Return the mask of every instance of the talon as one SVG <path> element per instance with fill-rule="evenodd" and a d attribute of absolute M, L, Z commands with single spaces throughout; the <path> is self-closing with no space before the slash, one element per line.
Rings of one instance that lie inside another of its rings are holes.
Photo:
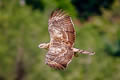
<path fill-rule="evenodd" d="M 88 55 L 94 55 L 96 53 L 94 52 L 93 52 Z"/>
<path fill-rule="evenodd" d="M 76 57 L 80 56 L 76 53 L 74 53 L 74 56 Z"/>

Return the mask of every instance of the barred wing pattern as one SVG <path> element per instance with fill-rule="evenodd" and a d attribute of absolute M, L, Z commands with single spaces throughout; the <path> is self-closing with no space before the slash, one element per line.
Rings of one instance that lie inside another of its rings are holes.
<path fill-rule="evenodd" d="M 49 65 L 51 67 L 57 69 L 65 69 L 72 59 L 72 58 L 74 54 L 73 49 L 72 51 L 73 44 L 74 46 L 75 36 L 75 31 L 73 26 L 74 26 L 70 17 L 67 15 L 61 10 L 56 10 L 54 11 L 53 11 L 49 19 L 48 24 L 48 29 L 50 36 L 50 43 L 49 50 L 46 56 L 46 61 L 45 63 Z"/>

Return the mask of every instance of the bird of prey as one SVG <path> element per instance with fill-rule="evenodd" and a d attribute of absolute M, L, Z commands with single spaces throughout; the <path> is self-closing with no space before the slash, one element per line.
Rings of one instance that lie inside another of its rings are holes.
<path fill-rule="evenodd" d="M 69 16 L 62 10 L 54 10 L 51 14 L 48 21 L 48 29 L 50 36 L 50 41 L 49 43 L 45 43 L 39 44 L 39 48 L 43 48 L 48 50 L 47 54 L 46 55 L 45 63 L 49 66 L 55 69 L 62 70 L 66 69 L 66 68 L 71 61 L 72 59 L 75 55 L 75 53 L 79 53 L 84 54 L 94 55 L 95 53 L 96 52 L 91 52 L 84 50 L 79 49 L 72 47 L 74 46 L 75 38 L 75 34 L 74 25 L 70 16 Z"/>

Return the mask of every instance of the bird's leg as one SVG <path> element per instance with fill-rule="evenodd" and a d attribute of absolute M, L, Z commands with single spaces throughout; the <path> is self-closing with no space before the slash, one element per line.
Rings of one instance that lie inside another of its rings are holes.
<path fill-rule="evenodd" d="M 73 48 L 73 50 L 76 56 L 76 53 L 86 54 L 90 55 L 94 55 L 96 53 L 94 52 L 90 52 L 85 50 L 81 50 L 76 48 Z"/>
<path fill-rule="evenodd" d="M 37 46 L 40 48 L 47 49 L 48 51 L 50 43 L 42 43 Z"/>

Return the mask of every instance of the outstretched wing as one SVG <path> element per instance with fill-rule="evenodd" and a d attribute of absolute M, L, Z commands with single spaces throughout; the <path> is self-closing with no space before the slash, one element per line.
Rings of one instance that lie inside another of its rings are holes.
<path fill-rule="evenodd" d="M 52 68 L 61 70 L 66 68 L 71 61 L 74 53 L 73 52 L 71 49 L 72 48 L 66 47 L 58 46 L 60 47 L 51 47 L 46 56 L 46 61 L 45 61 L 47 65 L 48 63 L 48 66 L 52 67 Z"/>
<path fill-rule="evenodd" d="M 72 47 L 74 43 L 75 39 L 75 31 L 73 26 L 74 26 L 70 17 L 71 16 L 66 15 L 62 10 L 57 10 L 53 11 L 49 19 L 48 24 L 48 30 L 50 34 L 50 36 L 51 42 L 55 41 L 60 42 L 62 41 L 63 42 L 66 44 L 68 44 Z"/>

